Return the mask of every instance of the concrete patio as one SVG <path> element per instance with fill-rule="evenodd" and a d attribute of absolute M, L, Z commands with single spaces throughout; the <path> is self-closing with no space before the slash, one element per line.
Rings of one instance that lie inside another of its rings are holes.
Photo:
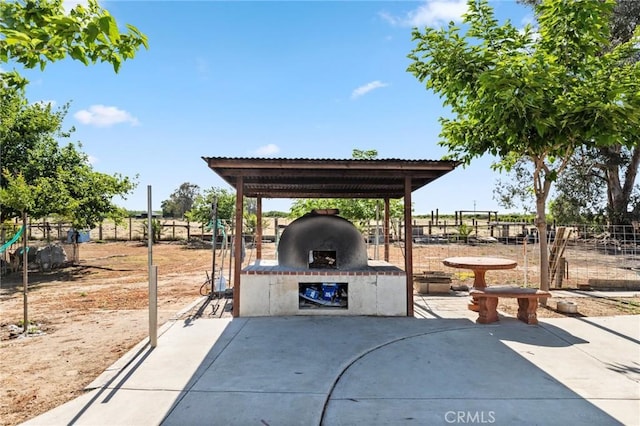
<path fill-rule="evenodd" d="M 253 425 L 362 425 L 482 423 L 513 425 L 619 424 L 640 425 L 640 316 L 543 319 L 535 327 L 504 316 L 494 325 L 475 324 L 476 313 L 466 310 L 467 298 L 452 296 L 434 297 L 416 296 L 415 318 L 297 316 L 248 318 L 208 318 L 206 309 L 201 317 L 183 316 L 162 326 L 157 348 L 152 349 L 143 341 L 94 381 L 84 395 L 25 423 L 29 425 Z"/>

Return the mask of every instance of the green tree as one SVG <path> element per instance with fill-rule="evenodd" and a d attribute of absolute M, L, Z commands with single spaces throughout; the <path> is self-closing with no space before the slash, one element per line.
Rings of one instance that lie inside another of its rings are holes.
<path fill-rule="evenodd" d="M 0 63 L 17 63 L 28 69 L 38 67 L 43 70 L 47 64 L 69 57 L 85 64 L 100 62 L 107 62 L 112 64 L 114 71 L 118 72 L 123 61 L 133 58 L 141 45 L 148 49 L 147 37 L 132 25 L 127 25 L 127 32 L 121 32 L 115 19 L 108 11 L 100 7 L 96 0 L 89 0 L 86 5 L 78 4 L 69 12 L 65 11 L 63 0 L 14 0 L 0 2 Z M 0 86 L 24 87 L 26 80 L 15 70 L 0 74 Z"/>
<path fill-rule="evenodd" d="M 371 160 L 377 158 L 378 154 L 377 150 L 367 150 L 353 149 L 352 152 L 352 158 L 356 159 L 360 159 Z"/>
<path fill-rule="evenodd" d="M 289 214 L 289 218 L 297 218 L 315 209 L 338 209 L 341 216 L 351 221 L 360 229 L 364 231 L 371 221 L 376 219 L 376 217 L 382 217 L 383 211 L 383 204 L 381 200 L 369 199 L 341 199 L 297 199 L 292 203 Z M 390 200 L 390 217 L 399 219 L 403 217 L 403 212 L 404 206 L 401 200 Z"/>
<path fill-rule="evenodd" d="M 104 215 L 117 215 L 118 208 L 111 203 L 112 194 L 124 195 L 134 186 L 127 178 L 113 177 L 93 172 L 85 156 L 70 145 L 60 150 L 54 140 L 55 133 L 62 137 L 69 136 L 60 131 L 61 118 L 67 110 L 52 114 L 50 107 L 43 108 L 26 108 L 23 90 L 28 81 L 15 70 L 8 72 L 0 71 L 0 155 L 2 172 L 0 183 L 0 220 L 20 212 L 25 226 L 28 213 L 36 217 L 57 212 L 70 217 L 75 225 L 90 224 Z M 28 69 L 39 66 L 42 71 L 48 64 L 68 57 L 85 63 L 110 62 L 117 73 L 123 60 L 132 59 L 141 45 L 147 48 L 147 37 L 130 24 L 126 33 L 121 33 L 115 20 L 107 11 L 99 7 L 96 0 L 89 0 L 86 7 L 78 4 L 68 14 L 64 9 L 63 0 L 14 0 L 0 2 L 0 63 L 19 64 Z M 27 308 L 27 269 L 25 264 L 24 275 L 24 324 L 26 333 L 28 325 Z M 23 235 L 23 247 L 27 238 Z"/>
<path fill-rule="evenodd" d="M 162 212 L 163 216 L 166 217 L 183 218 L 186 212 L 188 212 L 192 207 L 196 198 L 199 194 L 200 188 L 198 185 L 185 182 L 170 195 L 169 199 L 161 202 Z"/>
<path fill-rule="evenodd" d="M 637 199 L 640 194 L 640 188 L 636 185 L 633 192 L 631 176 L 636 174 L 628 167 L 637 167 L 630 158 L 640 152 L 637 147 L 632 149 L 616 144 L 616 149 L 612 147 L 611 156 L 603 156 L 605 150 L 583 149 L 577 149 L 565 173 L 559 177 L 557 184 L 557 193 L 550 210 L 556 219 L 562 223 L 569 223 L 628 224 L 632 221 L 640 218 L 633 213 L 634 203 L 638 209 Z M 608 183 L 614 181 L 618 183 L 623 175 L 626 183 L 618 190 L 611 190 L 616 187 Z M 625 200 L 622 206 L 615 207 L 621 199 Z M 632 211 L 627 211 L 631 205 Z M 618 226 L 613 226 L 614 232 Z"/>
<path fill-rule="evenodd" d="M 634 127 L 618 135 L 619 142 L 606 146 L 594 146 L 584 149 L 572 158 L 568 167 L 568 172 L 559 178 L 557 189 L 557 198 L 553 204 L 558 217 L 573 217 L 581 221 L 588 221 L 596 217 L 600 217 L 603 210 L 609 223 L 615 225 L 626 225 L 639 218 L 632 212 L 640 208 L 634 201 L 638 196 L 638 188 L 635 184 L 640 161 L 640 136 Z M 614 47 L 630 41 L 640 20 L 640 2 L 633 0 L 617 0 L 610 18 L 610 28 L 609 43 L 602 46 L 604 52 L 609 51 Z M 637 62 L 640 58 L 640 49 L 630 56 L 627 62 Z M 520 0 L 520 2 L 531 5 L 539 5 L 541 0 Z M 584 195 L 577 195 L 576 187 L 590 190 Z M 591 203 L 597 198 L 602 203 L 596 207 Z M 577 211 L 584 213 L 584 217 L 576 216 Z M 613 226 L 614 233 L 617 227 Z"/>
<path fill-rule="evenodd" d="M 14 203 L 7 193 L 0 200 L 0 220 L 21 216 L 24 211 L 36 219 L 55 214 L 69 219 L 76 228 L 92 227 L 106 218 L 118 219 L 126 213 L 112 202 L 114 196 L 125 196 L 133 190 L 135 183 L 130 179 L 117 174 L 109 175 L 94 171 L 89 163 L 87 155 L 79 150 L 74 144 L 60 145 L 59 141 L 70 137 L 71 133 L 62 131 L 62 123 L 67 110 L 66 106 L 54 111 L 49 105 L 29 104 L 18 89 L 4 88 L 0 92 L 6 94 L 0 113 L 0 155 L 3 172 L 0 181 L 0 188 L 4 189 L 20 187 L 27 188 L 27 194 L 30 198 L 29 202 Z"/>
<path fill-rule="evenodd" d="M 217 215 L 218 219 L 231 221 L 235 216 L 235 194 L 226 189 L 212 187 L 204 191 L 204 193 L 196 196 L 192 208 L 186 214 L 188 220 L 200 223 L 205 225 L 210 223 L 212 219 L 212 206 L 215 199 L 217 206 Z"/>
<path fill-rule="evenodd" d="M 533 176 L 531 164 L 526 157 L 522 157 L 513 163 L 506 177 L 498 179 L 497 184 L 493 191 L 495 200 L 503 207 L 510 210 L 518 210 L 527 214 L 535 211 L 535 195 L 533 189 Z"/>
<path fill-rule="evenodd" d="M 34 205 L 34 194 L 22 175 L 20 174 L 13 179 L 9 179 L 5 188 L 0 188 L 0 205 L 4 205 L 21 212 L 23 228 L 25 231 L 22 238 L 23 272 L 23 332 L 26 336 L 28 332 L 29 321 L 28 312 L 28 263 L 27 258 L 28 254 L 27 245 L 27 240 L 25 236 L 29 209 L 32 209 Z"/>
<path fill-rule="evenodd" d="M 341 199 L 298 199 L 293 202 L 289 213 L 289 217 L 294 218 L 299 217 L 315 209 L 338 209 L 341 216 L 351 221 L 362 230 L 364 231 L 371 221 L 382 215 L 383 204 L 382 200 L 368 199 Z M 378 154 L 377 150 L 368 150 L 352 149 L 352 159 L 360 159 L 371 160 L 377 158 Z M 402 200 L 390 200 L 390 217 L 397 218 L 402 218 L 404 206 Z"/>
<path fill-rule="evenodd" d="M 608 146 L 619 141 L 619 136 L 640 123 L 640 69 L 628 61 L 637 51 L 638 37 L 603 53 L 609 37 L 609 21 L 613 7 L 612 1 L 586 1 L 548 0 L 535 7 L 539 26 L 536 35 L 528 25 L 523 32 L 508 22 L 500 26 L 486 1 L 469 2 L 469 11 L 463 20 L 469 27 L 465 36 L 454 24 L 442 29 L 427 28 L 422 32 L 414 28 L 413 38 L 417 45 L 408 57 L 413 61 L 408 70 L 429 88 L 442 97 L 445 105 L 451 108 L 452 118 L 441 118 L 441 145 L 449 149 L 449 156 L 468 164 L 475 158 L 488 154 L 498 157 L 496 169 L 508 171 L 520 158 L 525 157 L 532 165 L 532 184 L 536 205 L 536 224 L 540 237 L 541 279 L 540 288 L 549 289 L 546 211 L 546 202 L 553 183 L 566 167 L 577 145 Z"/>
<path fill-rule="evenodd" d="M 217 207 L 217 219 L 233 223 L 235 216 L 236 195 L 232 192 L 225 189 L 212 187 L 196 197 L 192 209 L 186 213 L 187 220 L 198 222 L 204 225 L 210 225 L 212 220 L 212 206 L 215 200 Z M 244 229 L 247 233 L 252 234 L 256 233 L 257 223 L 257 200 L 253 198 L 244 198 L 243 215 Z M 268 224 L 263 219 L 262 226 L 264 227 Z"/>
<path fill-rule="evenodd" d="M 273 211 L 269 211 L 263 212 L 263 217 L 280 218 L 284 218 L 288 217 L 288 213 L 287 212 L 272 210 Z"/>

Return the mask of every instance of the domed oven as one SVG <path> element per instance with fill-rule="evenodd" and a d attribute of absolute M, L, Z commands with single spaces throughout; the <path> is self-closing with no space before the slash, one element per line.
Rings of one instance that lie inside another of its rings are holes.
<path fill-rule="evenodd" d="M 279 265 L 283 267 L 301 270 L 314 269 L 362 270 L 368 267 L 367 251 L 363 236 L 357 228 L 349 221 L 337 215 L 338 210 L 315 210 L 293 221 L 283 232 L 277 249 Z"/>
<path fill-rule="evenodd" d="M 257 260 L 242 271 L 240 316 L 291 315 L 365 315 L 406 316 L 406 273 L 399 268 L 384 261 L 368 259 L 367 246 L 363 235 L 351 222 L 339 216 L 337 209 L 313 210 L 292 222 L 282 231 L 277 248 L 277 261 Z"/>

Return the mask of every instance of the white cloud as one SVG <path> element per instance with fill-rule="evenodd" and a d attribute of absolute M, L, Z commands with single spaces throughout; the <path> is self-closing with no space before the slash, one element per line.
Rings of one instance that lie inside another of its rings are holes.
<path fill-rule="evenodd" d="M 280 148 L 277 145 L 273 144 L 269 144 L 262 146 L 255 150 L 252 154 L 258 156 L 270 156 L 280 152 Z"/>
<path fill-rule="evenodd" d="M 381 81 L 376 80 L 359 87 L 354 90 L 351 95 L 351 99 L 355 99 L 368 93 L 376 89 L 381 88 L 388 86 L 388 84 L 380 82 Z"/>
<path fill-rule="evenodd" d="M 83 124 L 91 125 L 99 127 L 107 127 L 121 123 L 129 123 L 134 126 L 139 124 L 138 119 L 136 118 L 126 111 L 118 109 L 117 107 L 100 105 L 91 105 L 88 110 L 81 110 L 75 113 L 74 116 L 77 120 Z"/>
<path fill-rule="evenodd" d="M 383 11 L 379 15 L 393 25 L 398 26 L 416 27 L 433 26 L 440 25 L 452 21 L 462 21 L 462 15 L 468 11 L 467 0 L 427 0 L 424 4 L 400 17 L 389 14 Z"/>

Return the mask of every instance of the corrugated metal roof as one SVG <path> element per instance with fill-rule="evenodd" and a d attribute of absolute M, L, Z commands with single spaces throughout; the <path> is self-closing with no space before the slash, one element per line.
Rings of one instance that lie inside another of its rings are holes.
<path fill-rule="evenodd" d="M 459 163 L 454 161 L 430 160 L 375 159 L 321 159 L 287 158 L 213 157 L 202 157 L 211 169 L 237 190 L 238 183 L 241 177 L 244 184 L 244 195 L 250 197 L 275 198 L 402 198 L 405 194 L 405 182 L 409 179 L 411 193 L 454 169 Z"/>

